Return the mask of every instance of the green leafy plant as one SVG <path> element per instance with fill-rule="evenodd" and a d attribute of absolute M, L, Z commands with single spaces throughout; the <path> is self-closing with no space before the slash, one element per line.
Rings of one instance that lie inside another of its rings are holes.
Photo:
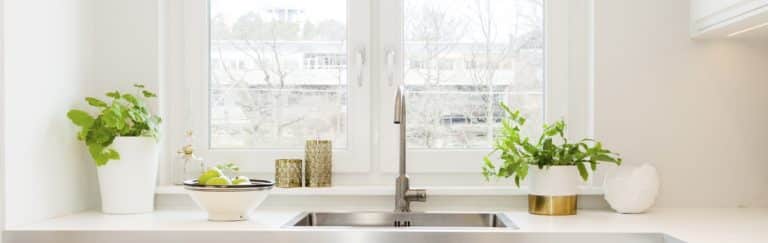
<path fill-rule="evenodd" d="M 120 160 L 119 152 L 109 147 L 117 136 L 135 137 L 140 136 L 158 138 L 161 118 L 156 115 L 151 114 L 144 101 L 146 99 L 155 98 L 156 94 L 146 90 L 144 85 L 135 84 L 136 94 L 113 91 L 105 94 L 112 99 L 108 102 L 92 97 L 86 97 L 85 101 L 91 106 L 100 111 L 94 116 L 83 110 L 73 109 L 68 112 L 67 117 L 76 125 L 82 129 L 77 135 L 78 140 L 84 141 L 88 148 L 90 154 L 97 166 L 106 165 L 109 160 Z"/>
<path fill-rule="evenodd" d="M 587 165 L 592 171 L 596 170 L 598 163 L 612 163 L 620 165 L 622 161 L 618 154 L 604 148 L 600 142 L 590 139 L 583 139 L 575 143 L 570 143 L 565 136 L 566 126 L 564 121 L 560 120 L 552 124 L 544 124 L 541 136 L 535 142 L 521 134 L 521 127 L 526 123 L 526 118 L 521 115 L 519 111 L 513 111 L 502 102 L 500 105 L 507 115 L 502 121 L 502 128 L 501 135 L 494 144 L 494 149 L 488 156 L 484 157 L 483 174 L 487 180 L 492 177 L 499 178 L 506 178 L 513 177 L 517 186 L 527 177 L 529 166 L 535 166 L 541 169 L 552 166 L 576 166 L 582 179 L 586 181 L 589 176 Z M 489 157 L 499 152 L 499 158 L 504 162 L 497 167 Z"/>

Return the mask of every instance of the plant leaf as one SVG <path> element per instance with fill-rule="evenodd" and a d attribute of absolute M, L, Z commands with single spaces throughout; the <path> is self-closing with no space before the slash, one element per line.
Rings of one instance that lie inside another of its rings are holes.
<path fill-rule="evenodd" d="M 140 100 L 135 97 L 134 95 L 130 94 L 124 94 L 123 93 L 122 98 L 127 101 L 131 104 L 135 106 L 143 106 L 143 105 Z"/>
<path fill-rule="evenodd" d="M 484 167 L 486 167 L 492 170 L 495 170 L 495 167 L 487 155 L 485 158 L 484 156 Z"/>
<path fill-rule="evenodd" d="M 119 99 L 121 96 L 119 91 L 114 91 L 106 93 L 106 96 L 109 97 L 116 99 Z"/>
<path fill-rule="evenodd" d="M 106 165 L 109 160 L 120 160 L 120 155 L 116 150 L 112 149 L 105 149 L 105 147 L 97 144 L 89 145 L 89 152 L 96 163 L 97 166 L 102 166 Z"/>
<path fill-rule="evenodd" d="M 502 102 L 499 103 L 499 104 L 502 109 L 509 115 L 510 115 L 514 114 L 508 106 Z"/>
<path fill-rule="evenodd" d="M 70 110 L 67 114 L 67 117 L 76 125 L 81 127 L 88 128 L 92 126 L 95 120 L 91 115 L 86 112 L 81 110 L 73 109 L 74 110 Z"/>
<path fill-rule="evenodd" d="M 96 98 L 90 97 L 86 97 L 85 99 L 89 105 L 96 107 L 104 108 L 108 106 L 109 105 L 105 102 Z"/>
<path fill-rule="evenodd" d="M 584 181 L 587 181 L 589 176 L 589 174 L 585 165 L 583 164 L 585 163 L 577 163 L 576 165 L 578 169 L 578 171 L 581 177 Z"/>
<path fill-rule="evenodd" d="M 121 130 L 126 126 L 125 122 L 122 116 L 123 114 L 122 109 L 118 104 L 114 104 L 109 108 L 104 110 L 102 116 L 105 127 L 112 128 L 117 130 Z"/>
<path fill-rule="evenodd" d="M 157 97 L 156 94 L 155 94 L 151 92 L 146 90 L 142 90 L 142 93 L 144 97 L 148 98 Z"/>
<path fill-rule="evenodd" d="M 527 177 L 529 169 L 528 163 L 520 163 L 518 167 L 517 167 L 515 171 L 518 176 L 522 179 L 524 179 Z"/>

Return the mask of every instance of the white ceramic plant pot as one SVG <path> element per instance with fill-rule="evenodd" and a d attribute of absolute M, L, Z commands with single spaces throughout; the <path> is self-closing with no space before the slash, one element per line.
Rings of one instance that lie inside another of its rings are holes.
<path fill-rule="evenodd" d="M 578 185 L 580 184 L 578 171 L 575 166 L 553 166 L 542 169 L 532 166 L 529 169 L 530 182 L 529 189 L 529 213 L 539 215 L 572 215 L 576 214 L 577 206 Z"/>
<path fill-rule="evenodd" d="M 154 208 L 154 193 L 156 184 L 158 165 L 158 148 L 154 138 L 146 137 L 117 137 L 111 147 L 120 153 L 120 160 L 110 160 L 106 165 L 97 167 L 102 205 L 102 212 L 110 214 L 131 214 L 152 212 Z"/>
<path fill-rule="evenodd" d="M 548 168 L 540 169 L 534 166 L 529 167 L 530 185 L 530 194 L 534 195 L 549 196 L 572 196 L 578 194 L 578 186 L 580 183 L 580 178 L 578 172 L 575 166 L 552 166 Z"/>
<path fill-rule="evenodd" d="M 649 164 L 635 165 L 625 164 L 608 172 L 604 183 L 605 199 L 613 209 L 620 213 L 642 213 L 652 207 L 658 194 L 660 185 L 659 177 L 656 168 Z"/>

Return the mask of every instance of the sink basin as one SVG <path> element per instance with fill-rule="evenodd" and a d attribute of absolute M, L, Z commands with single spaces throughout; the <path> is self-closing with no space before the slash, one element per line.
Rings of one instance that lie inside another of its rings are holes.
<path fill-rule="evenodd" d="M 288 226 L 299 227 L 450 227 L 473 228 L 498 228 L 517 229 L 510 219 L 503 214 L 497 213 L 432 213 L 428 212 L 410 213 L 378 212 L 310 212 L 300 214 L 297 218 L 287 224 Z"/>

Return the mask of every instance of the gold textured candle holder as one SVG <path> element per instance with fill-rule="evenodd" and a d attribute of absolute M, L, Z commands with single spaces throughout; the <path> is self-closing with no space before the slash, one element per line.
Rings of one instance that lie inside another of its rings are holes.
<path fill-rule="evenodd" d="M 575 215 L 577 212 L 577 195 L 563 196 L 550 196 L 534 195 L 528 194 L 529 213 L 536 215 L 556 216 Z"/>
<path fill-rule="evenodd" d="M 331 187 L 332 167 L 332 144 L 330 140 L 307 140 L 305 148 L 305 174 L 304 178 L 306 187 Z"/>
<path fill-rule="evenodd" d="M 302 159 L 278 159 L 275 163 L 275 186 L 282 188 L 287 188 L 302 187 Z"/>

